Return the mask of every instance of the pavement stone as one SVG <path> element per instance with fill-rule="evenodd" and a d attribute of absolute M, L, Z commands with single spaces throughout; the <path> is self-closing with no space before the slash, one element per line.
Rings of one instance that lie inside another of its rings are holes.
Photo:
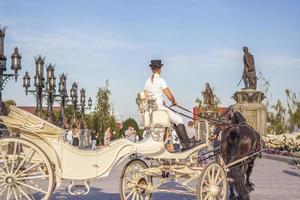
<path fill-rule="evenodd" d="M 262 158 L 264 159 L 257 159 L 256 162 L 252 178 L 252 182 L 256 185 L 255 190 L 251 195 L 251 199 L 260 200 L 300 200 L 300 169 L 285 162 L 281 162 L 274 160 Z M 56 190 L 53 195 L 52 200 L 82 200 L 80 199 L 89 200 L 119 200 L 119 178 L 123 167 L 125 163 L 113 168 L 112 174 L 108 177 L 102 178 L 91 183 L 91 189 L 90 193 L 84 196 L 73 196 L 68 194 L 67 190 L 68 182 L 64 181 L 62 186 Z M 196 196 L 174 194 L 170 193 L 154 193 L 151 200 L 174 200 L 178 199 L 183 200 L 195 200 Z"/>

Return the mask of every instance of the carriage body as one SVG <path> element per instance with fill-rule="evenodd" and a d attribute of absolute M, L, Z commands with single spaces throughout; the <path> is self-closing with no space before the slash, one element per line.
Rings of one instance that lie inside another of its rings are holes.
<path fill-rule="evenodd" d="M 28 199 L 49 199 L 54 189 L 60 185 L 62 180 L 72 180 L 72 184 L 69 187 L 69 193 L 74 194 L 86 194 L 89 190 L 88 182 L 93 179 L 101 178 L 109 175 L 113 167 L 132 155 L 136 155 L 135 159 L 131 160 L 124 169 L 120 181 L 120 191 L 122 199 L 132 199 L 123 191 L 130 185 L 141 191 L 146 191 L 147 195 L 159 190 L 157 185 L 150 184 L 150 180 L 142 177 L 151 177 L 161 178 L 161 172 L 168 172 L 173 179 L 184 180 L 183 185 L 190 192 L 199 196 L 199 188 L 190 188 L 189 182 L 200 179 L 205 181 L 205 178 L 201 178 L 210 168 L 196 165 L 198 157 L 198 152 L 203 149 L 207 149 L 209 144 L 208 140 L 204 143 L 188 151 L 175 153 L 169 152 L 164 143 L 164 135 L 173 127 L 166 111 L 157 109 L 154 102 L 150 99 L 141 98 L 137 101 L 142 118 L 142 123 L 147 131 L 146 138 L 142 141 L 138 143 L 134 143 L 126 139 L 115 140 L 106 147 L 96 151 L 88 151 L 75 148 L 71 145 L 63 141 L 62 136 L 64 130 L 31 114 L 19 109 L 15 107 L 11 107 L 11 113 L 6 117 L 2 116 L 1 120 L 8 128 L 12 137 L 0 139 L 1 152 L 0 167 L 3 173 L 0 173 L 3 180 L 13 180 L 13 183 L 6 182 L 7 187 L 0 191 L 0 198 L 2 194 L 14 198 L 14 195 Z M 127 170 L 131 169 L 133 164 L 142 167 L 134 175 L 137 182 L 125 183 Z M 76 193 L 73 189 L 77 186 L 73 181 L 82 181 L 86 187 L 85 193 Z M 215 163 L 213 169 L 217 170 L 224 184 L 226 174 L 221 164 Z M 137 192 L 133 199 L 137 198 L 143 199 Z M 39 182 L 35 182 L 36 179 L 40 179 L 44 186 L 39 185 Z M 152 165 L 148 166 L 147 161 L 151 161 Z M 10 190 L 6 188 L 14 188 L 15 190 Z M 161 184 L 166 180 L 161 179 Z M 22 190 L 21 186 L 27 189 Z"/>

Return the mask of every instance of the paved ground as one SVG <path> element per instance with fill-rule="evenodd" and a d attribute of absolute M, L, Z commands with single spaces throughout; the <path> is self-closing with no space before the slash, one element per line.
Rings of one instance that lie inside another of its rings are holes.
<path fill-rule="evenodd" d="M 267 159 L 258 159 L 255 167 L 253 176 L 252 181 L 256 185 L 255 190 L 251 195 L 251 199 L 260 200 L 300 200 L 300 169 L 296 169 L 292 166 L 286 163 Z M 52 199 L 55 200 L 77 200 L 81 199 L 90 200 L 119 200 L 119 179 L 121 171 L 122 165 L 113 170 L 113 173 L 109 177 L 101 179 L 91 183 L 91 191 L 88 195 L 84 196 L 74 196 L 68 195 L 66 187 L 68 183 L 64 183 L 62 187 L 59 188 L 55 191 Z M 155 200 L 173 200 L 177 199 L 184 200 L 192 200 L 197 199 L 193 196 L 183 195 L 168 194 L 164 193 L 153 194 L 152 199 Z"/>

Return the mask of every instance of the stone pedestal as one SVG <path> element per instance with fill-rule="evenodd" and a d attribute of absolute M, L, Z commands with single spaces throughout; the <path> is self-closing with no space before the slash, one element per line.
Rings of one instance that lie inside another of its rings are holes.
<path fill-rule="evenodd" d="M 236 101 L 236 104 L 234 104 L 234 110 L 237 111 L 241 112 L 246 119 L 248 124 L 249 124 L 259 133 L 264 136 L 266 135 L 267 114 L 267 110 L 266 105 L 262 103 L 262 102 L 265 97 L 263 92 L 251 89 L 245 89 L 243 90 L 237 91 L 232 98 Z"/>

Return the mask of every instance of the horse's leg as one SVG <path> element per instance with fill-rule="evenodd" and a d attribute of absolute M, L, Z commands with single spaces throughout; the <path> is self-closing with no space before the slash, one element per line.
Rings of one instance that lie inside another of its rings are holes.
<path fill-rule="evenodd" d="M 248 167 L 246 173 L 246 185 L 247 189 L 251 192 L 252 191 L 254 191 L 254 187 L 255 185 L 250 181 L 250 177 L 253 171 L 254 165 L 254 160 L 255 162 L 254 158 L 248 165 Z"/>
<path fill-rule="evenodd" d="M 236 200 L 236 198 L 234 188 L 233 182 L 230 182 L 229 185 L 229 200 Z"/>
<path fill-rule="evenodd" d="M 249 192 L 245 185 L 245 174 L 243 174 L 241 168 L 237 167 L 231 169 L 233 180 L 234 178 L 234 184 L 233 182 L 234 187 L 236 190 L 239 196 L 239 199 L 242 200 L 249 200 Z"/>

